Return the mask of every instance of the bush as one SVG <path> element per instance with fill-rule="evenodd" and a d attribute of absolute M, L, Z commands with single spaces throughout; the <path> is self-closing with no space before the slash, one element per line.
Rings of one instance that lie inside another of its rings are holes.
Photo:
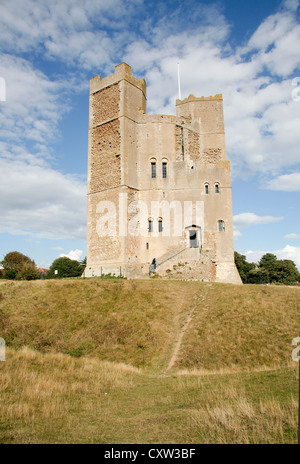
<path fill-rule="evenodd" d="M 75 260 L 71 260 L 70 258 L 64 257 L 60 257 L 55 260 L 52 264 L 45 278 L 60 278 L 73 277 L 77 277 L 81 276 L 84 270 L 85 266 Z M 57 271 L 57 274 L 54 272 Z"/>
<path fill-rule="evenodd" d="M 6 255 L 1 263 L 4 269 L 4 278 L 12 280 L 32 280 L 37 279 L 41 276 L 33 260 L 19 252 L 14 251 L 7 254 Z"/>
<path fill-rule="evenodd" d="M 16 279 L 17 273 L 15 270 L 11 269 L 10 269 L 5 272 L 4 277 L 6 279 L 12 280 Z"/>

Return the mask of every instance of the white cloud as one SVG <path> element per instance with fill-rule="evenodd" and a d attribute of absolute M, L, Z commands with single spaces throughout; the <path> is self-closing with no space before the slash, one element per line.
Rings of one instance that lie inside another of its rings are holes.
<path fill-rule="evenodd" d="M 292 11 L 296 11 L 299 5 L 299 0 L 284 0 L 284 5 L 287 9 L 291 9 Z"/>
<path fill-rule="evenodd" d="M 298 191 L 300 191 L 300 172 L 297 172 L 297 173 L 281 175 L 276 178 L 273 179 L 267 183 L 266 188 L 270 190 L 287 191 L 293 192 Z"/>
<path fill-rule="evenodd" d="M 74 0 L 68 2 L 40 0 L 37 4 L 34 0 L 2 0 L 0 7 L 0 38 L 8 51 L 21 52 L 33 50 L 44 57 L 53 60 L 58 59 L 73 68 L 79 65 L 81 69 L 92 69 L 96 72 L 111 72 L 114 65 L 124 59 L 133 67 L 134 74 L 147 78 L 148 108 L 149 112 L 174 113 L 177 94 L 177 62 L 180 61 L 182 92 L 183 98 L 191 93 L 199 96 L 223 93 L 227 149 L 234 175 L 239 171 L 249 170 L 255 172 L 275 174 L 299 163 L 300 127 L 299 104 L 291 98 L 293 73 L 299 73 L 300 59 L 298 47 L 300 40 L 300 26 L 297 22 L 296 0 L 286 0 L 276 13 L 267 17 L 252 35 L 244 46 L 235 49 L 230 46 L 230 26 L 217 5 L 193 2 L 189 9 L 180 4 L 171 9 L 162 3 L 154 14 L 147 15 L 142 0 L 114 0 L 110 1 Z M 60 112 L 46 118 L 39 109 L 38 117 L 28 114 L 31 121 L 19 120 L 20 131 L 44 145 L 46 134 L 54 133 Z M 34 94 L 40 103 L 46 101 L 45 110 L 51 112 L 55 106 L 54 97 L 57 93 L 57 82 L 50 82 L 40 73 Z M 27 81 L 18 72 L 19 66 L 9 74 L 19 85 L 19 94 L 33 94 L 23 83 Z M 8 134 L 13 134 L 16 129 L 13 119 L 9 119 L 4 126 Z M 40 91 L 42 83 L 47 95 Z M 26 113 L 27 104 L 21 110 Z M 144 11 L 137 22 L 136 17 Z"/>
<path fill-rule="evenodd" d="M 46 166 L 33 165 L 22 161 L 0 159 L 0 198 L 7 199 L 0 203 L 0 210 L 1 222 L 0 233 L 25 234 L 37 237 L 50 238 L 74 238 L 85 239 L 86 209 L 86 187 L 85 182 L 71 175 L 65 175 Z"/>
<path fill-rule="evenodd" d="M 300 247 L 290 246 L 292 245 L 286 245 L 283 249 L 277 250 L 273 253 L 279 258 L 277 259 L 286 259 L 293 260 L 298 268 L 300 269 Z"/>
<path fill-rule="evenodd" d="M 5 199 L 0 205 L 1 222 L 0 233 L 25 234 L 36 237 L 59 238 L 85 238 L 85 195 L 86 191 L 85 180 L 75 176 L 63 174 L 51 167 L 52 157 L 51 143 L 59 137 L 58 123 L 64 112 L 68 109 L 68 105 L 59 101 L 67 86 L 65 81 L 58 80 L 52 81 L 43 73 L 33 68 L 31 64 L 22 58 L 2 54 L 0 62 L 0 75 L 4 76 L 6 84 L 7 96 L 6 100 L 0 107 L 1 138 L 0 147 L 0 198 Z"/>
<path fill-rule="evenodd" d="M 0 54 L 0 75 L 5 79 L 6 85 L 6 101 L 2 103 L 0 109 L 1 139 L 14 147 L 19 146 L 19 151 L 23 141 L 34 141 L 39 151 L 46 153 L 45 143 L 53 138 L 57 133 L 56 127 L 63 113 L 67 108 L 66 105 L 58 105 L 59 93 L 62 87 L 62 81 L 50 81 L 47 76 L 38 70 L 34 69 L 29 62 L 23 59 L 5 54 Z"/>
<path fill-rule="evenodd" d="M 74 250 L 72 250 L 67 254 L 60 254 L 59 258 L 60 257 L 67 257 L 71 259 L 72 260 L 80 261 L 81 258 L 83 254 L 83 251 L 78 249 Z"/>
<path fill-rule="evenodd" d="M 233 233 L 234 238 L 237 238 L 243 235 L 238 229 L 234 228 Z"/>
<path fill-rule="evenodd" d="M 259 251 L 249 250 L 244 253 L 245 257 L 246 255 L 246 259 L 249 263 L 250 262 L 258 263 L 263 255 L 267 253 L 267 251 Z"/>
<path fill-rule="evenodd" d="M 2 48 L 10 52 L 21 53 L 34 51 L 41 53 L 48 58 L 61 59 L 65 64 L 74 66 L 76 64 L 88 68 L 98 65 L 112 65 L 111 56 L 132 36 L 133 32 L 129 28 L 125 34 L 127 24 L 142 1 L 136 0 L 96 0 L 70 0 L 66 2 L 59 0 L 41 0 L 37 2 L 33 0 L 2 0 L 0 6 L 0 37 Z M 106 28 L 110 28 L 110 33 L 106 32 Z"/>
<path fill-rule="evenodd" d="M 233 174 L 245 170 L 262 173 L 273 173 L 299 164 L 300 128 L 299 104 L 292 99 L 292 83 L 293 73 L 299 72 L 300 60 L 298 45 L 300 38 L 300 26 L 297 21 L 294 9 L 295 2 L 283 4 L 279 12 L 266 18 L 249 40 L 245 47 L 234 50 L 228 44 L 229 27 L 221 14 L 216 9 L 214 13 L 215 24 L 199 21 L 199 27 L 191 27 L 183 32 L 179 26 L 176 31 L 171 26 L 173 18 L 166 18 L 167 28 L 154 29 L 151 36 L 131 43 L 127 48 L 125 59 L 136 70 L 142 74 L 146 72 L 148 99 L 149 112 L 174 113 L 175 100 L 177 96 L 177 62 L 180 61 L 182 95 L 183 99 L 191 93 L 197 96 L 223 93 L 227 151 L 233 167 Z M 198 4 L 195 14 L 202 9 L 202 5 Z"/>
<path fill-rule="evenodd" d="M 259 216 L 253 213 L 240 213 L 242 214 L 235 215 L 233 218 L 234 226 L 237 227 L 247 227 L 255 225 L 263 224 L 267 224 L 277 222 L 283 220 L 283 217 L 265 216 Z"/>
<path fill-rule="evenodd" d="M 293 239 L 297 240 L 300 239 L 300 234 L 292 233 L 288 234 L 286 234 L 284 238 L 286 239 L 290 239 L 294 240 Z"/>
<path fill-rule="evenodd" d="M 267 253 L 271 253 L 275 255 L 278 259 L 288 259 L 294 261 L 299 270 L 300 268 L 300 247 L 290 246 L 292 245 L 286 245 L 284 248 L 276 250 L 257 251 L 249 250 L 244 253 L 248 262 L 254 262 L 258 263 L 262 256 Z"/>

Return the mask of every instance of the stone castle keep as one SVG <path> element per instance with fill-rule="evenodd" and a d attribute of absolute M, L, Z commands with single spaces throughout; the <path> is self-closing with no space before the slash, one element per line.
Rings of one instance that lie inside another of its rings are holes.
<path fill-rule="evenodd" d="M 162 277 L 236 283 L 241 283 L 234 261 L 230 165 L 226 158 L 222 95 L 196 98 L 191 94 L 186 100 L 176 100 L 176 115 L 146 115 L 146 85 L 144 79 L 140 80 L 131 75 L 131 67 L 123 63 L 115 67 L 114 74 L 102 79 L 98 75 L 91 79 L 90 88 L 88 171 L 87 252 L 86 276 L 97 276 L 109 273 L 134 278 L 147 278 L 152 264 L 152 270 Z"/>

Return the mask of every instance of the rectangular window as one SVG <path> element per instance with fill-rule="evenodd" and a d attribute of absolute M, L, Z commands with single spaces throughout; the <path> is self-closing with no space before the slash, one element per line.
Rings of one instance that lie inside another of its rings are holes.
<path fill-rule="evenodd" d="M 168 163 L 164 162 L 162 164 L 162 176 L 163 178 L 167 178 L 167 164 Z"/>
<path fill-rule="evenodd" d="M 156 178 L 156 164 L 155 162 L 151 162 L 151 176 L 152 178 Z"/>

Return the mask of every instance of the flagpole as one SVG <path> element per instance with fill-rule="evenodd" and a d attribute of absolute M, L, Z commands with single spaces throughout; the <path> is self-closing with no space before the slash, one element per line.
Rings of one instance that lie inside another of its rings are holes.
<path fill-rule="evenodd" d="M 178 71 L 178 97 L 180 101 L 181 99 L 181 94 L 180 79 L 180 69 L 179 62 L 177 63 Z"/>

